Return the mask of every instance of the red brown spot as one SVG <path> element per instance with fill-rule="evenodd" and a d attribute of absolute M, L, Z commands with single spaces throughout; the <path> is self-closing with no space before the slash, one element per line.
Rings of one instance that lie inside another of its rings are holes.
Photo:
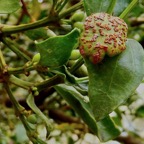
<path fill-rule="evenodd" d="M 101 36 L 105 36 L 104 35 L 103 29 L 99 29 L 99 32 Z"/>
<path fill-rule="evenodd" d="M 127 26 L 125 22 L 121 19 L 117 17 L 115 17 L 105 13 L 95 13 L 97 14 L 93 14 L 87 18 L 84 24 L 84 29 L 81 36 L 82 37 L 80 40 L 80 45 L 83 47 L 80 47 L 80 52 L 82 55 L 87 57 L 95 64 L 99 63 L 103 58 L 105 54 L 112 56 L 116 55 L 120 53 L 126 48 L 125 45 L 126 40 L 127 36 Z"/>
<path fill-rule="evenodd" d="M 84 46 L 80 46 L 80 51 L 81 55 L 85 56 L 83 55 L 85 55 Z"/>
<path fill-rule="evenodd" d="M 101 60 L 100 57 L 100 53 L 99 52 L 95 54 L 94 54 L 92 58 L 93 58 L 93 63 L 96 64 Z"/>

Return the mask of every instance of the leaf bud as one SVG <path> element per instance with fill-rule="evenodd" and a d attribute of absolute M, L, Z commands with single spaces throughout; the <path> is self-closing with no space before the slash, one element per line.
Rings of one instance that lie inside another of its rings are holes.
<path fill-rule="evenodd" d="M 40 59 L 40 53 L 38 53 L 34 55 L 32 59 L 32 63 L 35 65 L 39 63 Z"/>

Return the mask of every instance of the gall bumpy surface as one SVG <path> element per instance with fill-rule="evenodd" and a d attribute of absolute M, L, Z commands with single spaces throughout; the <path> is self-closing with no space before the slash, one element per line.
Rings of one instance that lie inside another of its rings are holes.
<path fill-rule="evenodd" d="M 111 57 L 121 53 L 126 48 L 125 43 L 127 39 L 127 32 L 128 28 L 126 23 L 121 19 L 119 17 L 115 17 L 110 15 L 106 13 L 96 13 L 87 17 L 84 24 L 84 29 L 81 35 L 80 40 L 80 47 L 79 47 L 81 55 L 84 57 L 85 57 L 89 58 L 92 63 L 96 64 L 102 61 L 105 55 L 105 54 Z"/>

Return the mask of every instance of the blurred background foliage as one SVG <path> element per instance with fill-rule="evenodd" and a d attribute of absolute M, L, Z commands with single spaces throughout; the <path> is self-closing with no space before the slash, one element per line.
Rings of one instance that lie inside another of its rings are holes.
<path fill-rule="evenodd" d="M 50 117 L 52 122 L 55 126 L 57 130 L 54 130 L 47 141 L 50 144 L 96 144 L 100 143 L 97 137 L 93 135 L 86 125 L 82 121 L 69 105 L 52 89 L 47 89 L 47 93 L 43 93 L 43 98 L 36 97 L 36 103 L 42 111 Z M 111 114 L 114 118 L 123 132 L 116 140 L 110 141 L 104 144 L 117 144 L 121 143 L 126 144 L 144 144 L 144 84 L 142 83 L 125 104 L 119 107 L 116 111 Z M 24 128 L 18 117 L 16 117 L 11 103 L 8 98 L 6 93 L 3 89 L 2 85 L 0 85 L 0 144 L 29 144 L 31 143 L 28 139 Z M 28 54 L 31 58 L 36 52 L 34 43 L 33 39 L 34 40 L 40 41 L 52 36 L 56 35 L 65 34 L 72 30 L 74 26 L 75 27 L 79 27 L 79 23 L 69 21 L 73 14 L 68 16 L 63 20 L 58 23 L 54 23 L 49 27 L 52 31 L 48 30 L 46 27 L 19 33 L 12 35 L 13 41 L 16 44 L 20 46 L 21 51 L 27 50 Z M 15 12 L 11 14 L 0 14 L 0 24 L 16 25 L 23 24 L 36 21 L 45 17 L 48 15 L 51 4 L 51 0 L 21 0 L 23 7 Z M 125 18 L 125 20 L 128 25 L 129 29 L 128 33 L 128 37 L 135 39 L 141 43 L 144 48 L 144 0 L 139 0 L 139 3 L 135 7 Z M 5 48 L 1 43 L 1 48 L 4 49 L 4 57 L 6 58 L 6 62 L 11 66 L 21 66 L 25 63 L 11 51 L 7 48 Z M 20 103 L 26 107 L 25 99 L 24 95 L 28 93 L 24 90 L 13 86 L 13 92 L 17 95 L 17 99 Z M 46 135 L 46 131 L 44 126 L 42 122 L 37 118 L 38 124 L 37 129 L 40 137 L 44 137 Z M 22 75 L 23 79 L 32 79 L 33 81 L 37 81 L 41 79 L 34 70 L 29 77 Z M 70 7 L 80 0 L 69 0 L 68 4 L 66 5 L 64 9 Z M 81 70 L 79 69 L 75 75 L 81 75 Z M 88 73 L 82 72 L 83 77 Z M 73 63 L 72 60 L 69 64 Z M 60 3 L 62 0 L 59 0 Z"/>

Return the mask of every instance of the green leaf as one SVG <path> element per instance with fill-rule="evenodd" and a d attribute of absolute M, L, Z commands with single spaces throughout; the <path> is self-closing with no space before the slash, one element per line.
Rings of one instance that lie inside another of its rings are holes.
<path fill-rule="evenodd" d="M 70 73 L 66 66 L 65 65 L 54 69 L 49 69 L 50 71 L 56 74 L 60 74 L 59 73 L 65 76 L 67 81 L 71 83 L 76 84 L 76 77 Z"/>
<path fill-rule="evenodd" d="M 114 15 L 117 16 L 118 16 L 123 12 L 126 7 L 127 9 L 127 7 L 130 3 L 132 0 L 117 0 L 116 7 L 115 5 L 114 11 Z"/>
<path fill-rule="evenodd" d="M 78 45 L 79 39 L 79 31 L 78 29 L 74 29 L 74 30 L 67 34 L 68 35 L 52 37 L 36 44 L 38 50 L 41 55 L 41 59 L 40 61 L 41 65 L 51 67 L 58 67 L 64 65 L 68 60 L 71 54 L 71 51 Z"/>
<path fill-rule="evenodd" d="M 119 129 L 117 127 L 110 117 L 109 116 L 102 120 L 96 123 L 96 120 L 95 120 L 93 115 L 92 112 L 89 101 L 85 98 L 89 98 L 85 96 L 82 96 L 73 86 L 69 86 L 65 84 L 60 84 L 56 86 L 55 87 L 55 88 L 60 95 L 66 100 L 79 115 L 83 120 L 89 127 L 94 133 L 95 134 L 98 136 L 101 141 L 108 141 L 108 140 L 116 138 L 120 133 Z"/>
<path fill-rule="evenodd" d="M 85 59 L 89 75 L 89 96 L 92 109 L 93 112 L 96 119 L 96 120 L 100 120 L 106 116 L 116 108 L 127 100 L 128 98 L 135 90 L 141 82 L 143 78 L 144 74 L 144 52 L 142 46 L 136 41 L 131 39 L 126 42 L 126 50 L 122 53 L 121 54 L 111 58 L 110 57 L 106 57 L 101 64 L 96 65 L 92 64 L 89 60 Z"/>
<path fill-rule="evenodd" d="M 86 10 L 87 15 L 91 15 L 93 13 L 103 12 L 107 12 L 109 9 L 109 8 L 111 5 L 113 1 L 114 0 L 83 0 L 84 4 L 85 12 Z"/>
<path fill-rule="evenodd" d="M 107 117 L 98 122 L 97 121 L 98 131 L 98 136 L 101 141 L 107 141 L 115 138 L 119 135 L 120 135 L 121 132 L 120 131 L 116 125 L 115 124 L 113 120 L 108 116 Z"/>
<path fill-rule="evenodd" d="M 20 8 L 21 6 L 20 5 L 20 1 L 18 0 L 0 0 L 0 13 L 2 14 L 6 14 L 14 12 Z"/>
<path fill-rule="evenodd" d="M 47 135 L 48 137 L 53 128 L 49 121 L 50 120 L 46 117 L 48 116 L 44 116 L 46 115 L 42 112 L 41 111 L 37 106 L 35 103 L 34 96 L 30 93 L 27 98 L 26 101 L 28 105 L 31 109 L 31 111 L 32 109 L 34 113 L 40 117 L 38 118 L 42 118 L 41 119 L 45 124 L 47 132 Z"/>
<path fill-rule="evenodd" d="M 26 31 L 25 33 L 29 38 L 33 40 L 44 39 L 48 38 L 47 31 L 47 29 L 42 27 L 43 28 L 39 28 Z"/>
<path fill-rule="evenodd" d="M 91 111 L 90 104 L 86 98 L 86 95 L 85 97 L 80 94 L 73 86 L 69 86 L 65 84 L 60 84 L 56 86 L 55 87 L 55 88 L 60 95 L 66 100 L 79 115 L 83 120 L 96 135 L 97 133 L 97 127 L 96 122 L 93 116 Z"/>

